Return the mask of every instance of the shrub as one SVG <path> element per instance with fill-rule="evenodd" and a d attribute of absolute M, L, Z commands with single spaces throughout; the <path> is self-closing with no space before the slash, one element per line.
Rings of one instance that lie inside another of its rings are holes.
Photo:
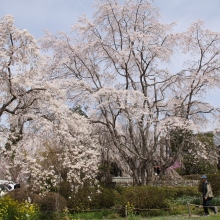
<path fill-rule="evenodd" d="M 200 196 L 200 194 L 197 187 L 185 186 L 181 186 L 171 187 L 167 186 L 163 187 L 143 186 L 136 186 L 132 187 L 124 188 L 121 192 L 122 199 L 121 203 L 125 208 L 126 202 L 133 206 L 136 213 L 142 216 L 160 216 L 164 215 L 175 214 L 175 213 L 179 214 L 187 212 L 186 206 L 180 204 L 176 206 L 174 210 L 173 208 L 174 200 L 178 198 L 184 197 L 196 197 Z"/>
<path fill-rule="evenodd" d="M 29 189 L 25 187 L 21 188 L 18 188 L 9 192 L 8 195 L 16 200 L 20 202 L 24 202 L 28 200 L 28 197 L 32 198 L 30 197 L 31 195 L 31 193 Z"/>
<path fill-rule="evenodd" d="M 22 202 L 20 203 L 9 196 L 6 196 L 0 199 L 0 219 L 9 220 L 21 219 L 24 220 L 38 220 L 40 215 L 39 208 L 36 204 L 31 204 L 27 202 Z"/>
<path fill-rule="evenodd" d="M 71 186 L 69 182 L 68 181 L 64 181 L 60 183 L 59 190 L 60 195 L 62 195 L 67 201 L 71 193 Z"/>
<path fill-rule="evenodd" d="M 118 193 L 122 194 L 122 193 L 125 189 L 125 187 L 123 186 L 117 185 L 115 188 L 115 189 Z"/>
<path fill-rule="evenodd" d="M 67 206 L 67 202 L 65 198 L 58 193 L 52 192 L 47 192 L 42 196 L 37 194 L 33 194 L 32 199 L 33 203 L 38 204 L 39 208 L 40 206 L 40 211 L 44 212 L 48 212 L 63 211 Z"/>
<path fill-rule="evenodd" d="M 189 175 L 183 175 L 182 177 L 187 180 L 200 180 L 201 174 L 193 174 Z"/>
<path fill-rule="evenodd" d="M 116 190 L 113 190 L 114 198 L 114 206 L 121 207 L 123 203 L 122 191 L 121 193 Z"/>
<path fill-rule="evenodd" d="M 162 189 L 165 193 L 167 199 L 171 201 L 176 199 L 180 197 L 187 197 L 187 196 L 191 197 L 196 196 L 200 196 L 201 193 L 198 191 L 198 187 L 192 186 L 174 186 L 176 187 L 170 186 L 163 186 L 162 188 L 161 186 L 161 191 Z"/>
<path fill-rule="evenodd" d="M 102 187 L 99 189 L 99 193 L 96 192 L 94 195 L 93 202 L 94 200 L 94 206 L 91 207 L 102 208 L 109 208 L 113 206 L 114 206 L 114 194 L 112 189 Z"/>
<path fill-rule="evenodd" d="M 73 209 L 81 211 L 91 209 L 96 209 L 109 208 L 113 206 L 114 204 L 114 196 L 113 189 L 106 188 L 101 186 L 93 186 L 85 185 L 81 187 L 80 187 L 77 192 L 73 193 L 68 201 L 68 208 Z"/>
<path fill-rule="evenodd" d="M 65 198 L 58 193 L 52 192 L 48 192 L 41 196 L 41 195 L 29 192 L 30 191 L 26 188 L 18 188 L 8 193 L 9 196 L 20 202 L 23 202 L 28 200 L 29 197 L 31 201 L 32 202 L 38 205 L 41 211 L 46 212 L 44 211 L 54 212 L 52 211 L 64 210 L 67 206 L 67 202 Z"/>
<path fill-rule="evenodd" d="M 125 189 L 122 193 L 123 193 L 123 205 L 124 207 L 127 203 L 128 202 L 134 206 L 135 208 L 144 209 L 150 209 L 161 208 L 161 209 L 165 208 L 169 208 L 169 203 L 168 205 L 166 194 L 164 190 L 162 188 L 150 186 L 135 186 L 133 187 L 129 187 Z"/>
<path fill-rule="evenodd" d="M 218 197 L 214 197 L 212 200 L 211 204 L 215 206 L 220 206 L 220 198 Z"/>

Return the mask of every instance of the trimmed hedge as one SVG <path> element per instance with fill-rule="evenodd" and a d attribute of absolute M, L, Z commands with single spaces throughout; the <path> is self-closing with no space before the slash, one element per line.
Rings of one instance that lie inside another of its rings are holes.
<path fill-rule="evenodd" d="M 128 202 L 134 206 L 134 207 L 143 209 L 160 208 L 167 208 L 169 207 L 168 203 L 170 203 L 170 201 L 174 200 L 180 197 L 194 197 L 200 196 L 200 192 L 199 192 L 197 187 L 189 186 L 190 187 L 185 186 L 181 186 L 171 187 L 167 186 L 163 187 L 143 186 L 134 186 L 126 188 L 125 189 L 121 191 L 121 199 L 118 195 L 117 199 L 120 199 L 121 205 L 125 206 L 127 202 Z"/>
<path fill-rule="evenodd" d="M 182 175 L 183 178 L 187 180 L 200 180 L 201 174 L 193 174 L 189 175 Z"/>
<path fill-rule="evenodd" d="M 122 191 L 122 196 L 123 200 L 122 201 L 122 205 L 125 206 L 128 202 L 134 206 L 134 208 L 146 209 L 161 208 L 169 208 L 169 205 L 166 192 L 162 188 L 150 186 L 136 186 L 132 187 L 129 187 Z"/>
<path fill-rule="evenodd" d="M 192 186 L 177 186 L 173 187 L 162 187 L 164 191 L 165 190 L 167 194 L 167 196 L 170 200 L 175 199 L 181 197 L 187 197 L 187 196 L 191 197 L 196 196 L 200 196 L 201 194 L 198 189 L 198 187 Z"/>
<path fill-rule="evenodd" d="M 99 186 L 100 187 L 94 186 L 95 187 L 89 186 L 82 186 L 84 187 L 79 188 L 77 192 L 73 193 L 68 200 L 68 208 L 75 210 L 82 211 L 91 209 L 95 209 L 110 208 L 110 207 L 114 206 L 114 194 L 112 189 L 107 188 Z"/>
<path fill-rule="evenodd" d="M 198 187 L 186 186 L 178 186 L 174 187 L 170 186 L 161 187 L 149 186 L 136 186 L 124 187 L 118 186 L 114 189 L 93 185 L 95 186 L 84 185 L 83 187 L 79 188 L 77 192 L 65 193 L 65 197 L 67 198 L 67 206 L 69 209 L 70 213 L 79 213 L 89 211 L 96 209 L 114 208 L 118 210 L 117 215 L 123 216 L 125 213 L 125 207 L 129 204 L 133 211 L 134 209 L 134 214 L 139 214 L 143 216 L 154 216 L 181 213 L 188 210 L 182 207 L 182 204 L 177 204 L 177 198 L 187 198 L 198 197 L 202 194 L 198 191 Z M 30 194 L 27 189 L 22 188 L 10 193 L 16 199 L 22 201 L 26 200 L 28 195 L 32 198 L 32 202 L 37 203 L 39 206 L 41 211 L 45 212 L 57 210 L 63 210 L 66 205 L 66 201 L 63 196 L 59 196 L 59 199 L 57 193 L 49 193 L 44 198 L 36 194 Z M 171 209 L 175 203 L 179 206 L 175 209 Z M 48 217 L 52 219 L 51 215 L 45 214 L 44 218 Z M 56 201 L 60 200 L 58 209 Z M 144 209 L 150 209 L 145 211 Z"/>
<path fill-rule="evenodd" d="M 44 211 L 51 212 L 52 212 L 60 210 L 62 211 L 63 210 L 67 207 L 67 202 L 65 198 L 58 193 L 52 192 L 48 192 L 46 193 L 42 196 L 38 194 L 32 193 L 26 188 L 19 188 L 9 192 L 8 195 L 9 196 L 16 200 L 20 202 L 23 202 L 28 201 L 28 197 L 30 197 L 32 203 L 39 205 L 40 211 L 46 212 Z"/>

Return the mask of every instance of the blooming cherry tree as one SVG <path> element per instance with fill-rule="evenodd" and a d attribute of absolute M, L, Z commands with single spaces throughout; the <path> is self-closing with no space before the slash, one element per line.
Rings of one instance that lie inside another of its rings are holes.
<path fill-rule="evenodd" d="M 88 106 L 88 115 L 92 123 L 97 124 L 107 130 L 110 136 L 112 156 L 127 165 L 136 184 L 145 184 L 152 179 L 153 163 L 156 159 L 163 171 L 174 163 L 181 156 L 185 140 L 189 131 L 198 132 L 198 126 L 204 125 L 207 121 L 205 114 L 218 115 L 218 110 L 203 100 L 207 91 L 219 86 L 219 67 L 220 35 L 204 28 L 202 22 L 193 23 L 187 31 L 183 33 L 175 34 L 171 31 L 174 24 L 160 24 L 158 10 L 145 0 L 132 0 L 126 1 L 122 4 L 116 0 L 103 0 L 94 5 L 97 9 L 91 22 L 85 16 L 81 17 L 78 24 L 72 27 L 72 36 L 61 32 L 56 35 L 47 32 L 40 44 L 44 50 L 53 49 L 53 55 L 47 69 L 53 79 L 59 78 L 63 83 L 60 88 L 66 89 L 68 102 Z M 169 71 L 168 65 L 176 51 L 189 59 L 184 63 L 181 70 L 176 72 Z M 171 134 L 173 130 L 180 130 L 183 138 L 181 143 L 178 142 L 178 150 L 172 152 L 171 143 Z"/>
<path fill-rule="evenodd" d="M 13 25 L 14 20 L 12 16 L 8 15 L 0 19 L 0 66 L 1 70 L 0 75 L 0 97 L 1 143 L 1 154 L 0 158 L 1 162 L 4 166 L 4 177 L 18 182 L 33 183 L 34 186 L 42 191 L 48 188 L 48 178 L 53 186 L 62 180 L 58 171 L 53 167 L 45 165 L 47 157 L 42 157 L 39 152 L 44 152 L 45 147 L 44 143 L 49 140 L 58 146 L 58 155 L 60 167 L 66 170 L 66 180 L 77 188 L 84 181 L 88 179 L 94 178 L 99 160 L 99 147 L 96 136 L 92 132 L 90 122 L 84 117 L 72 112 L 69 107 L 65 102 L 66 90 L 59 89 L 59 82 L 50 81 L 45 71 L 48 61 L 46 57 L 41 55 L 35 39 L 27 30 L 20 30 Z"/>

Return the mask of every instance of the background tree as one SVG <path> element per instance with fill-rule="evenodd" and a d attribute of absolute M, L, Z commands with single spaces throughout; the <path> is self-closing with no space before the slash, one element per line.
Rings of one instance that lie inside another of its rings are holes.
<path fill-rule="evenodd" d="M 10 176 L 15 182 L 21 168 L 19 162 L 13 170 L 9 164 L 14 164 L 15 152 L 17 143 L 23 139 L 23 135 L 25 123 L 28 123 L 35 115 L 37 113 L 36 108 L 38 108 L 40 101 L 47 97 L 44 94 L 45 92 L 45 88 L 41 80 L 43 78 L 41 75 L 42 71 L 41 66 L 43 63 L 43 59 L 40 55 L 36 40 L 34 38 L 27 30 L 20 30 L 14 26 L 14 19 L 12 15 L 7 15 L 0 19 L 0 76 L 0 135 L 1 149 L 4 153 L 1 157 L 2 164 L 5 164 L 3 171 L 4 177 Z"/>
<path fill-rule="evenodd" d="M 217 147 L 215 146 L 213 136 L 214 136 L 212 132 L 208 132 L 206 133 L 200 133 L 192 137 L 190 145 L 188 147 L 184 147 L 183 161 L 183 165 L 182 169 L 184 174 L 198 174 L 209 173 L 209 174 L 217 172 L 218 155 L 217 151 Z M 199 150 L 200 154 L 197 154 Z"/>
<path fill-rule="evenodd" d="M 74 113 L 66 106 L 66 112 L 63 105 L 60 111 L 61 115 L 56 115 L 58 111 L 53 114 L 47 115 L 43 115 L 46 117 L 40 117 L 31 121 L 26 125 L 22 140 L 17 143 L 13 148 L 13 152 L 3 148 L 6 156 L 5 158 L 12 158 L 12 152 L 13 154 L 13 160 L 8 165 L 8 176 L 12 175 L 11 171 L 19 167 L 21 172 L 17 172 L 17 176 L 23 178 L 18 180 L 33 185 L 33 190 L 40 191 L 49 190 L 64 181 L 68 182 L 72 188 L 76 189 L 79 185 L 83 184 L 86 180 L 95 178 L 100 158 L 99 159 L 100 148 L 95 134 L 93 134 L 91 126 L 88 120 L 84 116 Z M 50 143 L 50 148 L 46 143 Z"/>
<path fill-rule="evenodd" d="M 21 115 L 34 113 L 29 110 L 35 106 L 38 99 L 42 94 L 45 89 L 41 87 L 42 82 L 36 76 L 40 77 L 39 71 L 41 70 L 38 65 L 42 64 L 42 60 L 39 52 L 39 48 L 36 41 L 32 35 L 26 30 L 21 30 L 15 27 L 13 23 L 14 21 L 13 16 L 8 15 L 0 19 L 0 33 L 1 31 L 0 40 L 0 70 L 0 95 L 0 118 L 3 122 L 7 120 L 10 115 L 17 116 L 17 119 Z M 14 132 L 15 128 L 11 128 Z M 0 125 L 3 126 L 4 122 Z"/>
<path fill-rule="evenodd" d="M 82 110 L 81 106 L 76 106 L 70 109 L 72 110 L 72 111 L 79 114 L 80 115 L 85 117 L 88 118 L 88 117 L 85 112 L 85 111 Z"/>
<path fill-rule="evenodd" d="M 0 55 L 0 104 L 0 118 L 3 122 L 1 125 L 1 152 L 0 159 L 4 167 L 4 179 L 10 179 L 17 182 L 30 183 L 41 191 L 50 189 L 51 186 L 55 186 L 60 179 L 68 181 L 71 187 L 76 188 L 87 180 L 95 177 L 99 161 L 99 153 L 100 151 L 96 136 L 92 131 L 90 123 L 87 118 L 71 111 L 65 102 L 63 90 L 59 90 L 59 82 L 49 82 L 45 70 L 47 63 L 47 58 L 40 55 L 39 48 L 33 36 L 26 30 L 19 30 L 14 25 L 13 16 L 5 16 L 0 21 L 0 42 L 1 46 Z M 57 157 L 59 157 L 60 165 L 66 173 L 59 171 L 52 166 L 54 158 L 49 157 L 43 152 L 46 152 L 45 142 L 52 139 L 56 144 L 54 150 L 58 150 Z"/>

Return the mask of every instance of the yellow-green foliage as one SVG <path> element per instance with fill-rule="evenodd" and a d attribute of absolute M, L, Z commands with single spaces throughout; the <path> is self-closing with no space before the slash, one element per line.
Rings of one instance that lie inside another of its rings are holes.
<path fill-rule="evenodd" d="M 127 215 L 130 217 L 134 216 L 136 212 L 135 213 L 135 209 L 133 205 L 128 202 L 127 203 L 126 207 L 127 213 Z"/>
<path fill-rule="evenodd" d="M 39 218 L 39 209 L 37 205 L 31 204 L 27 202 L 24 202 L 20 203 L 12 198 L 8 196 L 7 196 L 0 198 L 0 220 L 38 220 Z"/>

